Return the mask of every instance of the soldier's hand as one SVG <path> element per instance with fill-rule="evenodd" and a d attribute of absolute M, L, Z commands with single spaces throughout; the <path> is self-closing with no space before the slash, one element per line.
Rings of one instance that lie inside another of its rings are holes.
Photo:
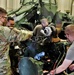
<path fill-rule="evenodd" d="M 55 70 L 51 70 L 47 75 L 55 75 L 55 71 L 57 70 L 53 69 Z"/>
<path fill-rule="evenodd" d="M 69 67 L 69 68 L 72 72 L 74 69 L 74 64 L 71 64 Z"/>

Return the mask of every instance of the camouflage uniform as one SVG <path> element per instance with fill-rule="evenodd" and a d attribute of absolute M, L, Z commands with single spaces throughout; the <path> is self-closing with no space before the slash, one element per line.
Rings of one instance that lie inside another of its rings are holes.
<path fill-rule="evenodd" d="M 10 42 L 11 42 L 15 41 L 17 37 L 15 32 L 7 27 L 1 26 L 0 27 L 0 75 L 12 75 L 10 65 L 9 52 L 9 48 Z"/>

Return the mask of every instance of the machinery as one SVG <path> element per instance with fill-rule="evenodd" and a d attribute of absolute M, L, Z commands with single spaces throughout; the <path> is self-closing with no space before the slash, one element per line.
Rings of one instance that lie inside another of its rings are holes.
<path fill-rule="evenodd" d="M 37 61 L 41 61 L 43 63 L 43 67 L 42 70 L 45 70 L 50 71 L 50 70 L 55 68 L 59 66 L 62 62 L 66 54 L 66 47 L 68 44 L 69 43 L 61 42 L 54 42 L 48 41 L 47 36 L 45 33 L 45 37 L 47 38 L 35 37 L 30 38 L 32 39 L 27 39 L 27 36 L 26 38 L 25 36 L 26 40 L 21 41 L 18 45 L 17 43 L 11 44 L 10 50 L 12 50 L 16 51 L 15 54 L 13 53 L 14 54 L 9 54 L 11 55 L 15 55 L 12 57 L 17 59 L 13 60 L 15 59 L 11 59 L 12 63 L 12 69 L 13 67 L 16 68 L 18 67 L 16 66 L 18 63 L 20 58 L 23 57 L 27 56 L 28 57 L 30 56 L 34 58 L 34 56 L 42 52 L 44 52 L 44 55 L 39 58 L 41 59 Z M 59 11 L 57 11 L 57 5 L 56 0 L 54 0 L 54 3 L 51 2 L 51 0 L 49 0 L 46 2 L 43 0 L 32 0 L 29 2 L 24 1 L 26 0 L 20 0 L 21 7 L 18 9 L 14 11 L 8 13 L 8 16 L 13 16 L 14 19 L 16 23 L 16 27 L 21 30 L 25 32 L 27 31 L 29 34 L 31 30 L 32 31 L 36 25 L 40 23 L 40 19 L 44 17 L 48 18 L 49 20 L 49 22 L 51 22 L 55 24 L 57 24 L 58 20 L 60 22 L 68 22 L 73 23 L 72 18 L 73 17 L 69 17 L 68 14 L 69 13 L 62 13 Z M 19 45 L 17 46 L 19 46 L 18 50 L 17 47 L 15 50 L 15 46 Z M 46 28 L 48 29 L 44 29 L 47 31 L 49 31 L 49 28 Z M 26 52 L 29 51 L 29 52 L 27 55 Z M 62 74 L 65 75 L 64 73 L 59 74 L 62 75 Z M 44 43 L 43 45 L 43 41 L 45 41 Z M 12 62 L 15 61 L 16 62 L 14 63 Z M 27 32 L 26 35 L 28 35 Z M 51 35 L 48 36 L 51 37 Z M 43 74 L 45 75 L 47 73 Z M 36 39 L 41 39 L 39 40 Z M 53 32 L 52 30 L 51 32 Z M 16 73 L 15 75 L 17 75 Z M 16 61 L 15 60 L 18 60 Z M 51 61 L 48 61 L 49 60 Z"/>

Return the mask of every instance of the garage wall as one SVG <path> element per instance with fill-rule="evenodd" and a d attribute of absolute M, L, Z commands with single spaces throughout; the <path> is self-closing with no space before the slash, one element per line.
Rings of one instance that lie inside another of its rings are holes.
<path fill-rule="evenodd" d="M 20 6 L 20 0 L 0 0 L 0 7 L 2 7 L 6 9 L 8 11 L 10 11 L 18 9 Z M 56 0 L 58 5 L 58 10 L 62 11 L 60 12 L 65 12 L 67 10 L 71 11 L 71 4 L 72 0 Z M 72 15 L 74 15 L 74 4 L 73 2 L 72 9 Z M 27 1 L 33 1 L 31 0 L 25 0 L 25 1 L 29 2 Z M 54 1 L 52 0 L 51 0 L 52 2 Z M 36 1 L 38 0 L 33 0 Z"/>
<path fill-rule="evenodd" d="M 2 7 L 6 9 L 8 11 L 15 10 L 19 8 L 20 6 L 20 0 L 0 0 L 0 7 Z"/>

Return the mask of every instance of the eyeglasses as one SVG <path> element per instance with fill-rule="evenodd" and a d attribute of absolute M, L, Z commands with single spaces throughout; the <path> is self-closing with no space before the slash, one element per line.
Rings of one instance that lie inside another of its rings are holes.
<path fill-rule="evenodd" d="M 0 16 L 2 18 L 7 19 L 7 16 Z"/>
<path fill-rule="evenodd" d="M 1 17 L 7 19 L 7 16 L 3 16 Z"/>

